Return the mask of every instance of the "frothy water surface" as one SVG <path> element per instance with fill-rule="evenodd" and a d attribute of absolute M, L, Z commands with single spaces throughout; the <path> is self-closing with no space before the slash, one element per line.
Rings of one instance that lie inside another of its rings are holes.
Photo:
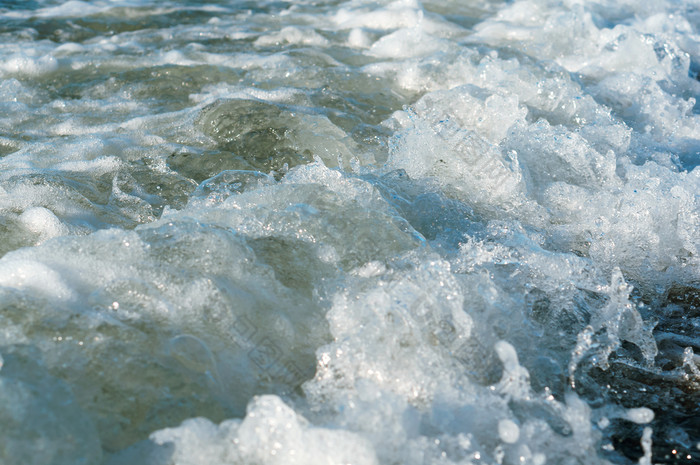
<path fill-rule="evenodd" d="M 0 2 L 0 462 L 8 464 L 92 465 L 327 464 L 511 464 L 700 463 L 700 241 L 700 82 L 700 6 L 693 0 L 645 2 L 604 0 L 428 1 L 248 1 L 39 0 Z"/>

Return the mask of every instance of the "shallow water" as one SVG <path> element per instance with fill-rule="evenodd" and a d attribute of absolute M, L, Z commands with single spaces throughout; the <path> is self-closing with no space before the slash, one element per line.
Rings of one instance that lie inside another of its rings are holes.
<path fill-rule="evenodd" d="M 509 464 L 700 463 L 700 198 L 700 4 L 690 0 L 652 2 L 548 0 L 484 1 L 195 1 L 101 0 L 95 1 L 0 1 L 0 462 L 10 464 Z"/>

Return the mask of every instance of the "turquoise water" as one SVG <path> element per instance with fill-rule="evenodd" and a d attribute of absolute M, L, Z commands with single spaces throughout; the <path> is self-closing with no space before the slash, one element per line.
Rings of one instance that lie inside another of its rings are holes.
<path fill-rule="evenodd" d="M 700 463 L 700 120 L 696 99 L 700 92 L 700 5 L 692 1 L 427 1 L 171 2 L 109 0 L 0 2 L 0 464 L 509 464 Z"/>

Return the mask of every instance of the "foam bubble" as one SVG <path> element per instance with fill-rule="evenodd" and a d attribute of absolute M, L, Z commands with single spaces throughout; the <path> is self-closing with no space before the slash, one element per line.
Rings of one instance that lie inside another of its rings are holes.
<path fill-rule="evenodd" d="M 342 8 L 333 17 L 334 22 L 341 28 L 355 28 L 362 27 L 374 29 L 381 29 L 385 30 L 403 27 L 411 27 L 416 25 L 423 17 L 422 11 L 418 7 L 418 3 L 414 0 L 398 0 L 388 4 L 385 8 L 381 8 L 371 11 L 366 11 Z"/>
<path fill-rule="evenodd" d="M 57 71 L 59 67 L 58 60 L 52 56 L 42 56 L 38 57 L 21 54 L 16 54 L 5 59 L 0 66 L 0 71 L 4 76 L 20 75 L 37 76 L 50 73 Z"/>
<path fill-rule="evenodd" d="M 511 420 L 507 419 L 499 421 L 498 425 L 498 429 L 499 435 L 502 441 L 506 443 L 511 444 L 517 442 L 520 434 L 519 428 L 517 424 Z"/>
<path fill-rule="evenodd" d="M 348 36 L 348 44 L 353 47 L 360 48 L 368 48 L 371 44 L 371 40 L 366 32 L 361 28 L 352 28 Z"/>
<path fill-rule="evenodd" d="M 652 437 L 653 429 L 649 427 L 645 427 L 642 434 L 641 443 L 644 454 L 639 460 L 640 465 L 652 465 Z"/>
<path fill-rule="evenodd" d="M 380 58 L 402 58 L 423 56 L 448 47 L 446 43 L 426 33 L 420 28 L 405 28 L 384 36 L 380 39 L 372 44 L 367 53 L 372 56 Z"/>
<path fill-rule="evenodd" d="M 52 298 L 65 301 L 70 300 L 75 297 L 75 292 L 66 282 L 58 271 L 37 261 L 30 259 L 25 259 L 20 255 L 15 255 L 10 258 L 0 263 L 0 285 L 2 286 L 33 290 Z"/>
<path fill-rule="evenodd" d="M 42 207 L 33 207 L 24 211 L 19 217 L 20 223 L 32 232 L 39 235 L 41 241 L 54 237 L 67 234 L 69 230 L 50 210 Z"/>
<path fill-rule="evenodd" d="M 626 418 L 638 424 L 648 424 L 653 420 L 655 416 L 654 412 L 650 409 L 643 407 L 637 408 L 629 409 L 628 408 Z"/>
<path fill-rule="evenodd" d="M 40 9 L 33 13 L 38 16 L 45 17 L 80 17 L 92 15 L 104 11 L 106 7 L 102 5 L 96 5 L 78 0 L 70 0 L 58 6 Z"/>
<path fill-rule="evenodd" d="M 378 462 L 372 447 L 362 438 L 350 432 L 311 426 L 306 419 L 297 414 L 277 396 L 260 396 L 252 400 L 248 407 L 246 417 L 241 421 L 229 421 L 217 426 L 204 419 L 188 420 L 179 427 L 158 431 L 150 437 L 157 444 L 175 446 L 171 461 L 175 464 L 206 464 L 225 456 L 242 463 L 279 464 L 298 464 L 357 463 L 363 465 L 374 465 Z"/>

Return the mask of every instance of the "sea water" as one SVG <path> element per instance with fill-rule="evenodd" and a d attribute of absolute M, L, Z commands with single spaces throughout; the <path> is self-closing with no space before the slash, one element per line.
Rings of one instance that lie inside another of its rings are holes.
<path fill-rule="evenodd" d="M 700 4 L 695 0 L 437 0 L 167 1 L 143 0 L 0 1 L 0 461 L 5 465 L 417 464 L 605 464 L 700 463 L 700 106 Z"/>

